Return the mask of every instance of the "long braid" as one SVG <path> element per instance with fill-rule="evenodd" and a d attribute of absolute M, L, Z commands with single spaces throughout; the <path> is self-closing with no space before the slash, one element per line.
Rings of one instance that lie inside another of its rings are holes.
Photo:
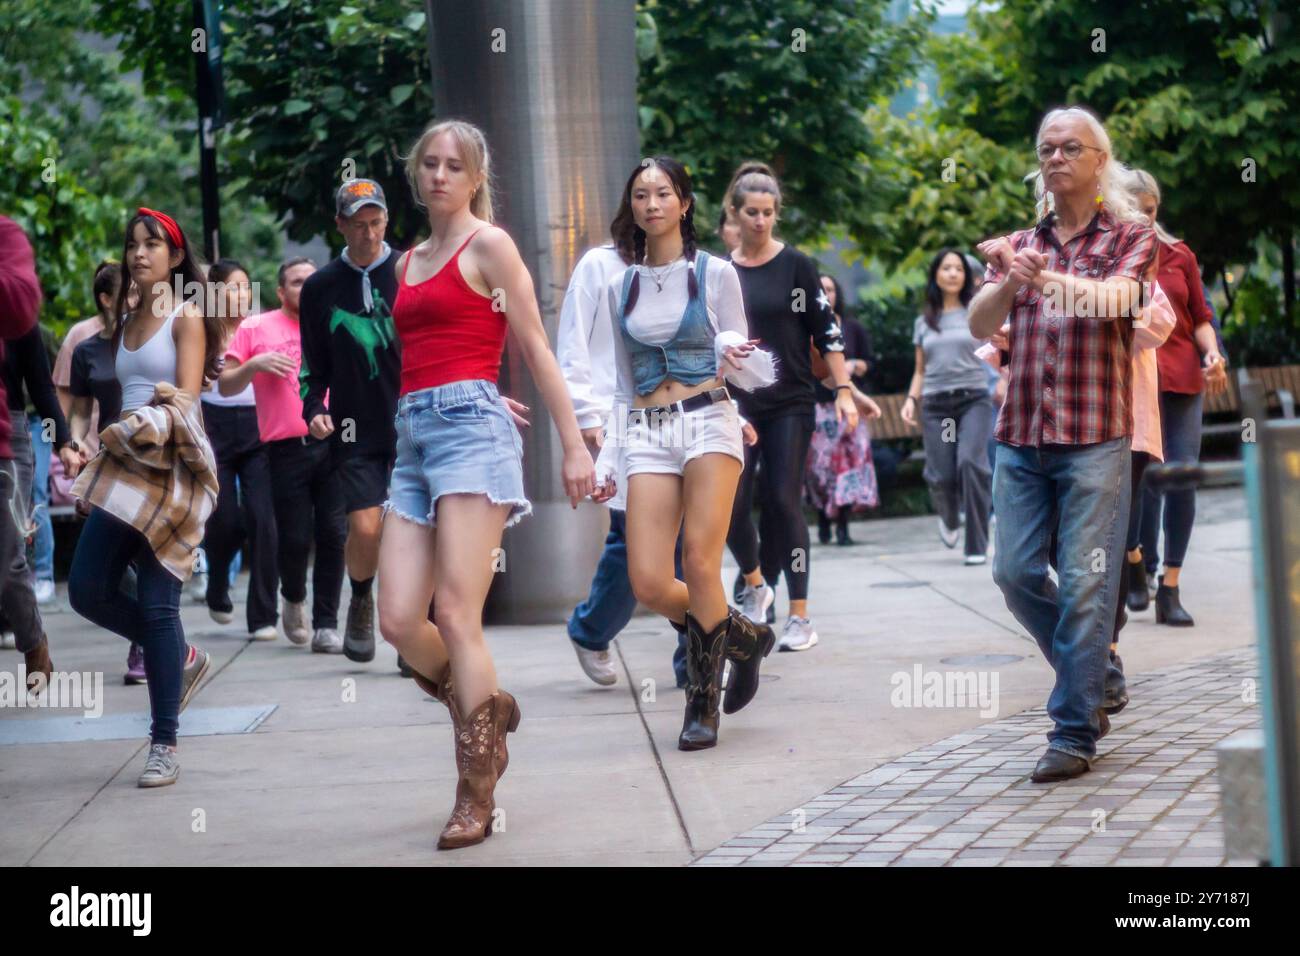
<path fill-rule="evenodd" d="M 688 296 L 693 299 L 699 295 L 698 283 L 694 269 L 697 247 L 697 238 L 693 219 L 695 205 L 692 201 L 681 224 L 681 232 L 683 243 L 683 254 L 687 261 L 688 267 Z"/>

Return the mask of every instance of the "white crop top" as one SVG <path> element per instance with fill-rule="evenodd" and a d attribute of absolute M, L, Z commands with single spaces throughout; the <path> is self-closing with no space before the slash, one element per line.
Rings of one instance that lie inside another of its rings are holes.
<path fill-rule="evenodd" d="M 186 303 L 180 302 L 154 334 L 136 350 L 125 347 L 125 335 L 119 345 L 115 359 L 115 371 L 122 389 L 122 405 L 121 412 L 123 416 L 148 403 L 153 397 L 156 384 L 160 382 L 175 384 L 177 355 L 172 329 L 174 320 Z"/>
<path fill-rule="evenodd" d="M 683 257 L 666 269 L 654 269 L 664 283 L 662 290 L 658 289 L 647 266 L 636 266 L 640 274 L 638 299 L 628 319 L 628 331 L 640 341 L 652 345 L 663 344 L 672 339 L 680 325 L 689 298 L 688 277 L 690 266 Z M 732 263 L 717 257 L 709 257 L 706 275 L 706 311 L 716 335 L 722 339 L 715 344 L 723 377 L 744 388 L 751 389 L 774 380 L 759 373 L 765 380 L 755 381 L 720 362 L 724 347 L 748 340 L 748 324 L 738 275 Z M 634 394 L 633 372 L 618 324 L 618 307 L 622 289 L 623 274 L 620 270 L 612 277 L 598 306 L 597 322 L 608 323 L 612 329 L 615 357 L 615 406 L 631 407 Z M 763 366 L 764 357 L 754 352 L 748 364 L 771 374 L 771 365 Z"/>

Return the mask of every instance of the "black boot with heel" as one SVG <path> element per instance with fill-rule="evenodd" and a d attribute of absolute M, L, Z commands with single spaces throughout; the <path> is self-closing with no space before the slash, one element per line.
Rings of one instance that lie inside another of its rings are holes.
<path fill-rule="evenodd" d="M 688 680 L 685 690 L 686 704 L 683 725 L 678 744 L 680 750 L 691 751 L 711 748 L 717 744 L 723 663 L 728 632 L 733 622 L 729 615 L 706 633 L 696 619 L 688 612 L 686 618 L 688 644 L 686 657 Z"/>
<path fill-rule="evenodd" d="M 1181 606 L 1179 594 L 1180 590 L 1177 586 L 1170 587 L 1164 584 L 1164 576 L 1161 574 L 1155 598 L 1156 608 L 1156 623 L 1187 627 L 1194 626 L 1194 618 Z"/>
<path fill-rule="evenodd" d="M 1135 612 L 1145 611 L 1148 607 L 1150 602 L 1150 595 L 1148 584 L 1147 572 L 1143 559 L 1136 562 L 1129 561 L 1126 556 L 1125 560 L 1126 568 L 1127 595 L 1126 600 L 1128 609 Z"/>

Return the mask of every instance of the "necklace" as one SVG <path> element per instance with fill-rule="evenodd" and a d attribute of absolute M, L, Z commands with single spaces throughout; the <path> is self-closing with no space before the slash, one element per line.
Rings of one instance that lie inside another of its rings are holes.
<path fill-rule="evenodd" d="M 678 260 L 674 259 L 665 265 L 662 273 L 656 273 L 653 266 L 646 263 L 646 267 L 657 288 L 657 292 L 662 292 L 668 275 Z"/>

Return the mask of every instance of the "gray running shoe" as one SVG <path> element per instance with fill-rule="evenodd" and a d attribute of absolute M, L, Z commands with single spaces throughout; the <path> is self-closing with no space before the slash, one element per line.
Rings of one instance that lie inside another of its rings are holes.
<path fill-rule="evenodd" d="M 184 711 L 210 666 L 210 655 L 197 646 L 189 645 L 194 652 L 193 659 L 184 666 L 182 676 L 181 696 L 178 713 Z"/>
<path fill-rule="evenodd" d="M 374 632 L 374 599 L 373 591 L 359 598 L 353 596 L 350 600 L 342 649 L 345 656 L 350 660 L 356 662 L 369 662 L 374 659 L 376 651 L 376 642 Z"/>
<path fill-rule="evenodd" d="M 290 601 L 286 598 L 282 598 L 281 616 L 283 629 L 286 636 L 292 643 L 301 645 L 307 643 L 311 639 L 312 635 L 308 620 L 306 601 L 296 602 Z"/>
<path fill-rule="evenodd" d="M 337 630 L 333 628 L 320 628 L 315 630 L 311 643 L 311 650 L 315 653 L 322 653 L 335 654 L 344 652 L 344 644 L 343 639 Z"/>
<path fill-rule="evenodd" d="M 778 645 L 778 651 L 801 651 L 809 649 L 818 643 L 819 638 L 809 619 L 792 615 L 788 619 Z"/>
<path fill-rule="evenodd" d="M 152 744 L 147 759 L 145 769 L 138 779 L 138 787 L 143 788 L 154 788 L 174 784 L 178 778 L 180 769 L 174 748 L 161 744 Z"/>
<path fill-rule="evenodd" d="M 766 622 L 768 610 L 772 607 L 775 597 L 774 590 L 765 583 L 755 587 L 747 585 L 741 593 L 740 612 L 754 624 L 762 624 Z"/>

